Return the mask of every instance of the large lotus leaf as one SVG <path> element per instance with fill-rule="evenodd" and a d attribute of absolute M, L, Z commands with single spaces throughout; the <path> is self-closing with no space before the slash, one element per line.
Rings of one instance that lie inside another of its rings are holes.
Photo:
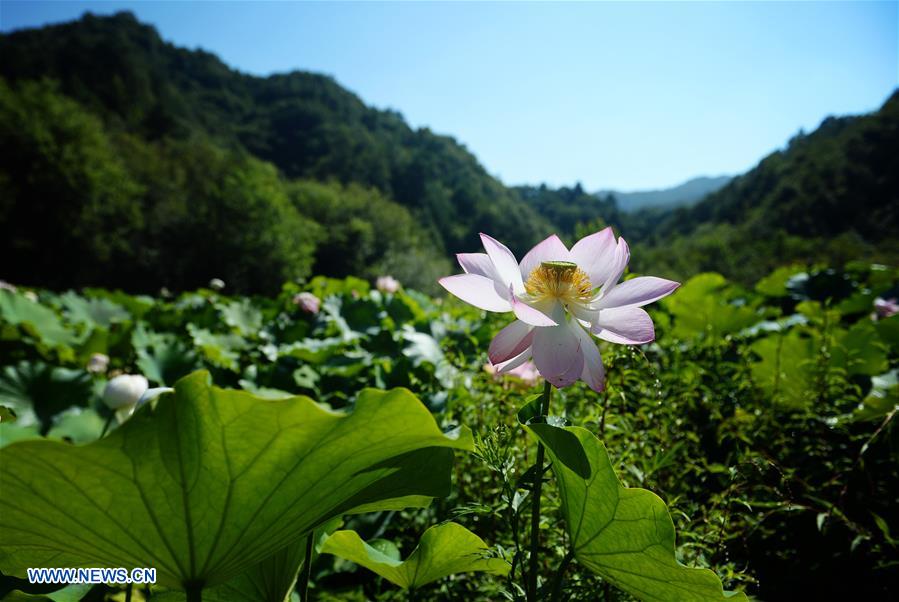
<path fill-rule="evenodd" d="M 299 571 L 305 559 L 306 538 L 303 538 L 279 551 L 247 571 L 218 586 L 205 590 L 203 596 L 203 602 L 285 602 L 291 598 Z M 163 593 L 154 593 L 152 600 L 164 602 L 186 602 L 185 593 L 177 590 L 168 590 Z M 343 521 L 338 518 L 331 521 L 321 529 L 321 535 L 317 529 L 315 549 L 319 551 L 323 542 Z"/>
<path fill-rule="evenodd" d="M 89 374 L 84 371 L 50 366 L 46 364 L 23 361 L 13 366 L 7 366 L 0 369 L 0 404 L 10 407 L 15 411 L 20 426 L 39 425 L 45 432 L 50 426 L 52 417 L 70 407 L 87 405 L 92 395 L 92 381 Z"/>
<path fill-rule="evenodd" d="M 212 365 L 218 367 L 238 372 L 239 366 L 240 352 L 249 347 L 247 341 L 237 334 L 217 334 L 205 329 L 196 327 L 189 323 L 188 331 L 192 337 L 195 346 L 203 358 Z"/>
<path fill-rule="evenodd" d="M 66 347 L 76 344 L 79 340 L 75 333 L 66 329 L 54 311 L 21 295 L 4 290 L 0 290 L 0 322 L 22 327 L 42 343 L 51 347 Z"/>
<path fill-rule="evenodd" d="M 899 407 L 899 370 L 895 370 L 872 378 L 872 388 L 869 394 L 848 417 L 848 419 L 859 421 L 877 420 L 882 418 Z"/>
<path fill-rule="evenodd" d="M 502 575 L 507 574 L 511 566 L 503 559 L 486 557 L 488 546 L 476 535 L 460 525 L 451 522 L 429 528 L 422 536 L 417 547 L 405 561 L 399 561 L 363 541 L 355 531 L 345 530 L 335 532 L 323 543 L 322 552 L 335 555 L 365 567 L 404 589 L 415 589 L 452 574 L 467 572 L 485 572 Z"/>
<path fill-rule="evenodd" d="M 77 602 L 83 599 L 94 586 L 90 584 L 72 584 L 52 592 L 40 594 L 33 594 L 25 593 L 19 590 L 14 590 L 3 597 L 3 602 Z"/>
<path fill-rule="evenodd" d="M 555 427 L 544 423 L 527 427 L 546 447 L 560 491 L 561 507 L 575 557 L 581 564 L 623 590 L 644 601 L 708 602 L 726 600 L 748 600 L 742 592 L 725 592 L 719 579 L 711 570 L 687 567 L 677 561 L 675 555 L 675 529 L 666 505 L 659 497 L 647 490 L 623 487 L 614 472 L 605 447 L 592 433 L 581 427 Z M 548 436 L 554 431 L 565 431 L 574 435 L 579 442 L 589 462 L 590 476 L 586 478 L 570 467 L 570 437 Z"/>
<path fill-rule="evenodd" d="M 820 350 L 820 343 L 811 337 L 804 337 L 795 329 L 783 334 L 775 334 L 758 340 L 752 343 L 751 348 L 762 360 L 752 364 L 752 374 L 757 385 L 770 395 L 774 402 L 796 407 L 805 404 L 814 394 L 814 388 L 816 365 L 816 355 Z"/>
<path fill-rule="evenodd" d="M 138 323 L 131 336 L 131 342 L 137 356 L 136 364 L 142 374 L 150 380 L 162 385 L 169 385 L 198 368 L 199 362 L 196 353 L 177 337 L 170 333 L 158 333 L 147 329 L 143 323 Z"/>
<path fill-rule="evenodd" d="M 252 303 L 249 299 L 244 299 L 240 301 L 232 301 L 226 304 L 222 304 L 217 306 L 225 322 L 240 334 L 247 336 L 256 336 L 262 328 L 263 320 L 262 312 L 256 307 Z"/>
<path fill-rule="evenodd" d="M 861 320 L 845 331 L 838 331 L 835 336 L 837 343 L 831 348 L 830 366 L 843 368 L 850 374 L 857 374 L 871 376 L 884 372 L 888 366 L 887 355 L 885 345 L 880 341 L 873 323 L 868 320 Z"/>
<path fill-rule="evenodd" d="M 0 449 L 0 491 L 0 571 L 22 577 L 26 567 L 57 566 L 156 567 L 159 584 L 171 587 L 216 586 L 249 569 L 336 515 L 379 509 L 395 509 L 427 503 L 431 497 L 448 494 L 453 448 L 472 449 L 471 433 L 465 428 L 452 437 L 443 434 L 426 408 L 408 390 L 362 391 L 352 414 L 332 412 L 304 397 L 268 401 L 244 392 L 211 387 L 208 373 L 197 372 L 175 383 L 175 391 L 141 408 L 121 427 L 99 441 L 81 447 L 52 441 L 23 441 Z"/>
<path fill-rule="evenodd" d="M 714 337 L 737 332 L 757 322 L 760 316 L 750 307 L 732 300 L 740 292 L 729 284 L 724 277 L 716 273 L 704 273 L 693 277 L 680 287 L 676 293 L 664 299 L 662 303 L 674 316 L 673 334 L 683 338 L 691 338 L 704 334 L 709 337 Z"/>
<path fill-rule="evenodd" d="M 105 298 L 84 298 L 72 292 L 68 292 L 60 297 L 60 302 L 66 311 L 69 321 L 75 323 L 81 323 L 92 327 L 97 325 L 107 329 L 114 323 L 123 322 L 131 319 L 131 315 L 121 306 Z"/>

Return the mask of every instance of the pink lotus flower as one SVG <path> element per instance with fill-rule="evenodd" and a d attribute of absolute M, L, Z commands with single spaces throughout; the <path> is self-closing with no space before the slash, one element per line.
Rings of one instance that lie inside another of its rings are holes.
<path fill-rule="evenodd" d="M 487 311 L 514 313 L 517 319 L 499 332 L 489 346 L 488 356 L 499 372 L 508 372 L 532 358 L 541 375 L 556 387 L 565 387 L 582 378 L 595 392 L 604 389 L 604 370 L 599 350 L 590 334 L 612 343 L 639 344 L 651 342 L 655 336 L 652 320 L 641 307 L 668 295 L 678 287 L 679 283 L 655 277 L 640 277 L 618 283 L 629 261 L 629 248 L 623 237 L 616 240 L 610 227 L 579 240 L 569 251 L 555 234 L 532 248 L 519 263 L 508 248 L 488 235 L 480 234 L 486 253 L 459 253 L 457 258 L 465 273 L 440 279 L 440 285 L 464 301 Z"/>
<path fill-rule="evenodd" d="M 377 277 L 376 284 L 376 288 L 383 293 L 396 293 L 400 287 L 399 281 L 389 275 Z"/>
<path fill-rule="evenodd" d="M 884 299 L 879 297 L 874 300 L 874 312 L 872 315 L 873 320 L 887 318 L 899 313 L 899 305 L 896 298 Z"/>
<path fill-rule="evenodd" d="M 303 312 L 311 314 L 316 314 L 319 312 L 321 303 L 320 299 L 313 294 L 308 292 L 302 292 L 297 294 L 293 297 L 293 301 Z"/>
<path fill-rule="evenodd" d="M 490 363 L 484 364 L 484 370 L 493 375 L 495 380 L 499 380 L 503 377 L 513 377 L 519 379 L 525 384 L 529 386 L 536 385 L 541 375 L 532 361 L 527 361 L 522 364 L 514 368 L 502 372 L 498 372 L 497 367 Z"/>

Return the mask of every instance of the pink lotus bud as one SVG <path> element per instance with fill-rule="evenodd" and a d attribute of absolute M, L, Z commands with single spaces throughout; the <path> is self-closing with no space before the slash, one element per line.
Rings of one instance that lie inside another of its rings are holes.
<path fill-rule="evenodd" d="M 317 314 L 319 311 L 321 302 L 320 299 L 311 293 L 307 292 L 301 292 L 294 296 L 293 301 L 303 312 L 311 314 Z"/>
<path fill-rule="evenodd" d="M 389 275 L 377 277 L 376 283 L 376 287 L 380 292 L 394 294 L 400 289 L 400 284 L 398 280 Z"/>
<path fill-rule="evenodd" d="M 92 373 L 105 373 L 108 368 L 110 359 L 107 355 L 100 353 L 93 353 L 87 365 L 87 370 Z"/>
<path fill-rule="evenodd" d="M 896 298 L 884 299 L 879 297 L 874 300 L 874 314 L 875 319 L 880 319 L 887 318 L 899 313 L 899 305 Z"/>

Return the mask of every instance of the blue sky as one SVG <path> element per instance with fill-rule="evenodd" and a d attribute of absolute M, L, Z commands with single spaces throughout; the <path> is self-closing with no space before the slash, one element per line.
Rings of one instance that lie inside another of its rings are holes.
<path fill-rule="evenodd" d="M 671 186 L 694 176 L 742 173 L 801 129 L 813 130 L 826 115 L 873 111 L 899 84 L 898 2 L 465 3 L 137 2 L 0 1 L 0 29 L 6 31 L 76 18 L 87 10 L 102 14 L 127 9 L 157 27 L 164 39 L 182 46 L 207 49 L 242 71 L 260 75 L 297 69 L 328 73 L 371 105 L 399 110 L 411 124 L 454 136 L 507 184 L 546 182 L 554 186 L 581 182 L 589 189 L 641 189 Z"/>

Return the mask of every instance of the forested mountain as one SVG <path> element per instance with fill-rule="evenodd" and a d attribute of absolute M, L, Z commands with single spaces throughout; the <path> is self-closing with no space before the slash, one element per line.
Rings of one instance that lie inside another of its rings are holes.
<path fill-rule="evenodd" d="M 602 197 L 613 196 L 616 200 L 620 210 L 629 212 L 647 208 L 671 208 L 686 205 L 692 205 L 725 186 L 733 178 L 729 176 L 718 176 L 716 177 L 696 177 L 676 186 L 664 189 L 632 191 L 628 192 L 611 190 L 601 191 L 597 194 Z"/>
<path fill-rule="evenodd" d="M 39 155 L 48 149 L 40 147 L 38 131 L 25 132 L 18 118 L 36 117 L 28 111 L 45 112 L 33 128 L 55 130 L 43 106 L 30 106 L 26 96 L 43 95 L 45 103 L 62 103 L 88 121 L 80 129 L 103 142 L 120 163 L 121 177 L 136 180 L 134 191 L 120 193 L 141 200 L 140 212 L 128 207 L 130 217 L 152 216 L 175 195 L 196 202 L 200 190 L 187 190 L 173 183 L 170 170 L 186 169 L 185 185 L 203 189 L 201 196 L 221 183 L 207 178 L 205 164 L 231 160 L 265 171 L 269 162 L 287 179 L 334 183 L 335 195 L 344 199 L 349 189 L 398 203 L 420 225 L 414 248 L 429 250 L 422 258 L 425 263 L 458 250 L 477 246 L 477 231 L 503 232 L 510 246 L 521 251 L 551 228 L 534 211 L 523 205 L 458 142 L 425 129 L 412 130 L 396 112 L 373 110 L 327 76 L 298 72 L 261 78 L 235 72 L 210 53 L 181 49 L 162 41 L 154 28 L 140 23 L 128 12 L 109 17 L 85 15 L 80 21 L 0 35 L 0 74 L 4 79 L 4 138 L 24 146 L 27 153 L 5 151 L 1 168 L 8 198 L 2 220 L 7 229 L 15 216 L 20 228 L 26 223 L 8 205 L 31 205 L 22 211 L 39 211 L 27 197 L 37 194 L 24 174 L 9 168 L 32 150 Z M 320 223 L 324 231 L 346 227 L 371 230 L 365 214 L 330 215 L 335 223 Z M 154 285 L 186 286 L 191 278 L 167 274 L 148 274 Z M 72 132 L 44 132 L 59 142 L 73 143 Z M 311 268 L 339 275 L 342 270 L 319 261 Z M 409 277 L 431 272 L 410 267 Z M 306 246 L 313 249 L 315 236 L 307 236 Z M 34 155 L 24 167 L 40 163 Z M 377 239 L 385 232 L 370 232 Z M 161 186 L 179 190 L 155 190 Z M 6 276 L 24 278 L 26 273 Z M 252 288 L 262 284 L 246 282 Z"/>
<path fill-rule="evenodd" d="M 220 276 L 234 291 L 265 292 L 311 274 L 375 276 L 388 271 L 410 285 L 433 289 L 436 278 L 450 270 L 451 253 L 479 248 L 478 231 L 494 233 L 519 254 L 554 230 L 568 240 L 609 224 L 641 248 L 634 267 L 677 277 L 713 269 L 749 281 L 785 261 L 840 261 L 857 257 L 897 262 L 897 97 L 874 115 L 829 120 L 692 207 L 624 211 L 613 194 L 589 193 L 581 187 L 504 187 L 454 138 L 410 128 L 397 112 L 372 109 L 329 77 L 301 72 L 261 77 L 238 73 L 207 52 L 177 48 L 126 12 L 107 17 L 86 15 L 78 21 L 0 35 L 0 253 L 4 258 L 3 279 L 55 288 L 96 285 L 140 291 L 193 288 Z M 692 181 L 677 189 L 623 197 L 625 209 L 644 202 L 692 201 L 723 183 L 713 178 Z"/>
<path fill-rule="evenodd" d="M 792 261 L 839 266 L 852 259 L 866 259 L 893 264 L 899 263 L 899 92 L 895 92 L 877 112 L 867 115 L 826 119 L 814 133 L 796 135 L 783 150 L 768 155 L 756 167 L 694 206 L 654 215 L 650 229 L 642 219 L 641 242 L 652 249 L 638 255 L 638 265 L 663 268 L 682 275 L 710 269 L 720 271 L 750 282 L 779 265 Z M 634 223 L 638 228 L 641 221 L 638 213 Z"/>

